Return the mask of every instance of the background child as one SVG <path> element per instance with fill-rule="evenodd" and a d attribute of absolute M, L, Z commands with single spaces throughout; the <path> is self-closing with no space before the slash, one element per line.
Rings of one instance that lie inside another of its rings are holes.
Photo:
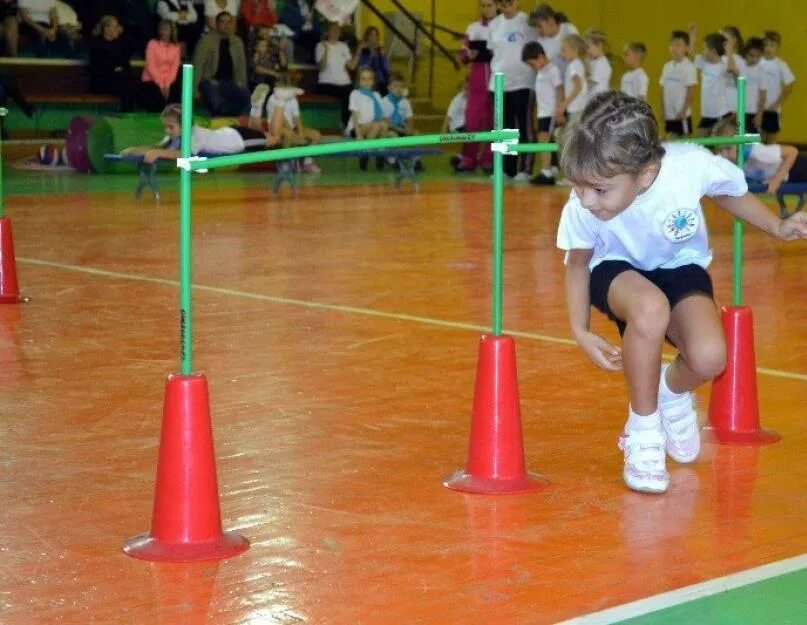
<path fill-rule="evenodd" d="M 692 130 L 691 110 L 690 105 L 694 95 L 694 89 L 697 82 L 697 73 L 694 65 L 687 56 L 690 42 L 689 35 L 684 31 L 672 31 L 669 51 L 672 58 L 664 65 L 659 82 L 662 88 L 662 95 L 665 124 L 665 131 L 668 136 L 688 136 Z"/>
<path fill-rule="evenodd" d="M 765 77 L 761 62 L 764 48 L 764 44 L 762 38 L 752 37 L 746 43 L 743 50 L 745 64 L 746 88 L 746 132 L 759 133 L 767 97 Z"/>
<path fill-rule="evenodd" d="M 589 75 L 589 98 L 599 93 L 609 90 L 612 71 L 612 67 L 606 55 L 607 42 L 604 32 L 600 30 L 591 28 L 583 35 L 587 48 Z"/>
<path fill-rule="evenodd" d="M 283 147 L 292 147 L 317 143 L 322 139 L 319 131 L 305 126 L 301 117 L 298 96 L 303 95 L 303 90 L 292 85 L 287 75 L 281 75 L 278 79 L 275 89 L 266 102 L 266 118 L 272 120 L 276 110 L 280 109 L 283 114 L 283 121 L 281 131 L 281 139 Z M 320 173 L 321 169 L 311 157 L 303 158 L 302 169 L 303 173 Z"/>
<path fill-rule="evenodd" d="M 248 151 L 258 151 L 281 146 L 283 112 L 278 108 L 269 125 L 269 131 L 265 133 L 260 130 L 242 126 L 221 128 L 212 130 L 193 125 L 191 139 L 191 154 L 196 155 L 201 153 L 221 155 L 238 153 Z M 173 104 L 166 107 L 162 113 L 161 118 L 167 136 L 159 147 L 145 148 L 129 148 L 121 153 L 143 153 L 145 163 L 152 163 L 159 159 L 175 159 L 180 157 L 181 125 L 181 106 Z"/>
<path fill-rule="evenodd" d="M 768 193 L 775 194 L 783 182 L 803 183 L 807 182 L 807 156 L 800 154 L 796 146 L 775 144 L 757 144 L 745 145 L 745 160 L 743 170 L 747 179 L 751 181 L 758 181 L 766 184 Z M 737 125 L 729 119 L 721 121 L 714 129 L 714 136 L 732 136 L 737 133 Z M 737 146 L 726 145 L 716 148 L 717 153 L 733 162 L 737 160 Z"/>
<path fill-rule="evenodd" d="M 252 91 L 256 86 L 262 83 L 274 87 L 279 76 L 287 71 L 288 65 L 286 56 L 282 49 L 270 38 L 259 36 L 255 36 L 250 66 L 250 87 Z M 268 31 L 269 29 L 264 28 L 260 31 Z"/>
<path fill-rule="evenodd" d="M 350 117 L 344 133 L 359 140 L 390 136 L 394 136 L 389 130 L 389 126 L 384 117 L 383 107 L 380 94 L 374 90 L 375 73 L 371 68 L 361 68 L 358 72 L 358 86 L 350 93 L 349 100 Z M 359 162 L 361 170 L 366 170 L 368 161 L 367 157 L 360 157 Z M 381 163 L 377 162 L 377 168 L 383 168 L 383 158 Z"/>
<path fill-rule="evenodd" d="M 785 61 L 778 57 L 778 51 L 781 44 L 781 35 L 775 31 L 766 31 L 763 38 L 764 44 L 764 57 L 761 62 L 765 77 L 767 100 L 763 115 L 761 129 L 763 141 L 768 142 L 774 142 L 780 130 L 781 104 L 791 95 L 795 78 L 788 65 Z"/>
<path fill-rule="evenodd" d="M 530 42 L 523 47 L 522 60 L 536 71 L 535 88 L 536 113 L 538 142 L 549 142 L 554 128 L 559 103 L 563 100 L 563 82 L 560 71 L 554 64 L 549 61 L 541 44 L 537 42 Z M 530 182 L 537 185 L 555 185 L 556 172 L 552 166 L 550 153 L 540 153 L 541 170 Z"/>
<path fill-rule="evenodd" d="M 703 136 L 708 136 L 714 126 L 722 117 L 731 111 L 727 101 L 728 89 L 728 83 L 733 80 L 727 69 L 723 56 L 725 55 L 725 37 L 719 33 L 710 33 L 705 36 L 703 54 L 695 57 L 694 65 L 701 71 L 701 117 L 698 127 L 698 135 Z"/>
<path fill-rule="evenodd" d="M 785 220 L 778 219 L 748 190 L 743 174 L 736 166 L 694 144 L 660 144 L 655 117 L 649 105 L 613 90 L 596 96 L 587 106 L 578 124 L 571 130 L 562 155 L 562 169 L 575 188 L 563 210 L 558 231 L 557 245 L 565 251 L 567 308 L 575 341 L 594 363 L 609 371 L 623 370 L 630 397 L 628 418 L 618 444 L 624 453 L 623 479 L 630 489 L 651 493 L 665 493 L 669 484 L 665 452 L 681 464 L 695 461 L 700 451 L 700 435 L 691 391 L 724 371 L 726 359 L 724 332 L 713 298 L 712 282 L 706 270 L 712 258 L 700 200 L 706 195 L 725 210 L 781 240 L 807 238 L 807 213 L 798 213 Z M 592 304 L 616 322 L 622 335 L 622 350 L 590 330 L 590 308 Z M 665 336 L 680 350 L 672 364 L 661 367 L 661 358 Z"/>
<path fill-rule="evenodd" d="M 578 35 L 568 35 L 563 40 L 561 47 L 561 54 L 568 64 L 564 74 L 564 82 L 563 87 L 564 97 L 558 104 L 557 117 L 565 122 L 582 113 L 588 100 L 587 46 L 583 38 Z"/>
<path fill-rule="evenodd" d="M 394 71 L 390 76 L 388 87 L 388 94 L 382 98 L 382 105 L 385 119 L 389 126 L 389 130 L 396 135 L 403 136 L 415 134 L 413 119 L 414 112 L 412 106 L 407 97 L 408 93 L 403 75 Z"/>
<path fill-rule="evenodd" d="M 725 53 L 722 59 L 726 66 L 728 77 L 726 84 L 725 95 L 728 112 L 737 114 L 737 78 L 741 76 L 747 77 L 747 68 L 742 55 L 744 43 L 740 30 L 735 26 L 725 26 L 720 33 L 725 39 Z"/>
<path fill-rule="evenodd" d="M 623 56 L 624 62 L 628 69 L 621 78 L 620 89 L 623 93 L 646 102 L 649 83 L 649 79 L 646 73 L 642 67 L 646 53 L 646 46 L 640 42 L 631 42 L 625 45 Z"/>
<path fill-rule="evenodd" d="M 541 44 L 548 59 L 554 65 L 564 74 L 567 62 L 563 57 L 560 50 L 563 39 L 569 34 L 578 34 L 578 29 L 570 22 L 564 13 L 556 11 L 547 4 L 540 4 L 530 13 L 529 22 L 535 29 L 537 33 L 537 41 Z"/>
<path fill-rule="evenodd" d="M 531 141 L 529 119 L 531 91 L 534 80 L 533 71 L 521 61 L 522 48 L 527 42 L 535 40 L 536 36 L 534 29 L 529 26 L 527 15 L 519 10 L 519 0 L 509 0 L 499 4 L 501 13 L 489 22 L 489 31 L 488 48 L 492 54 L 489 90 L 494 90 L 494 73 L 503 72 L 505 79 L 504 108 L 504 127 L 518 129 L 522 141 Z M 518 182 L 528 182 L 531 160 L 527 154 L 516 156 L 512 155 L 504 157 L 504 169 L 507 176 Z"/>

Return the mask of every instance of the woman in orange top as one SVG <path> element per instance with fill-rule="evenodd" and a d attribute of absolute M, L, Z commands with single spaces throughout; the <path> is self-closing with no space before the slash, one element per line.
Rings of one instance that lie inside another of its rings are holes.
<path fill-rule="evenodd" d="M 163 110 L 167 103 L 180 102 L 181 94 L 181 78 L 179 73 L 181 54 L 181 47 L 177 39 L 177 32 L 175 24 L 166 20 L 161 20 L 158 25 L 156 38 L 149 41 L 146 48 L 145 59 L 145 64 L 142 76 L 141 106 L 147 111 L 156 112 Z"/>

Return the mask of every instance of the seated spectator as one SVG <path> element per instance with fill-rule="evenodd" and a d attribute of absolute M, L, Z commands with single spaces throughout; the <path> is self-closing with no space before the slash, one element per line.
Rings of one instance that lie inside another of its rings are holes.
<path fill-rule="evenodd" d="M 217 17 L 220 13 L 225 12 L 229 13 L 235 19 L 240 13 L 240 4 L 241 0 L 205 0 L 205 6 L 204 12 L 206 27 L 211 31 L 216 29 L 216 25 Z"/>
<path fill-rule="evenodd" d="M 374 71 L 376 78 L 376 83 L 377 89 L 382 95 L 386 95 L 390 72 L 388 59 L 380 45 L 380 31 L 374 26 L 370 26 L 365 29 L 363 38 L 358 45 L 358 67 L 368 67 Z"/>
<path fill-rule="evenodd" d="M 398 136 L 407 136 L 417 134 L 414 125 L 414 115 L 413 108 L 408 98 L 408 91 L 404 77 L 397 72 L 391 75 L 389 86 L 389 93 L 382 98 L 382 106 L 384 113 L 384 117 L 388 124 L 391 132 Z"/>
<path fill-rule="evenodd" d="M 311 52 L 321 39 L 321 32 L 315 16 L 313 0 L 286 0 L 280 16 L 280 22 L 285 25 L 294 32 L 294 40 L 295 46 L 294 61 L 307 63 L 313 60 Z"/>
<path fill-rule="evenodd" d="M 123 28 L 115 16 L 104 16 L 95 27 L 89 45 L 89 70 L 90 78 L 89 85 L 91 93 L 115 95 L 121 99 L 121 110 L 126 111 L 133 111 L 136 89 L 136 82 L 130 65 L 131 51 L 129 43 L 123 35 Z"/>
<path fill-rule="evenodd" d="M 225 11 L 216 17 L 216 29 L 204 35 L 197 45 L 194 56 L 196 89 L 201 95 L 205 104 L 212 115 L 246 115 L 250 109 L 250 94 L 247 88 L 247 64 L 243 40 L 234 34 L 234 17 Z"/>
<path fill-rule="evenodd" d="M 326 95 L 330 95 L 340 100 L 342 124 L 346 126 L 350 119 L 349 101 L 352 88 L 352 83 L 349 72 L 356 69 L 358 60 L 357 56 L 351 54 L 347 44 L 339 40 L 341 30 L 338 23 L 332 22 L 328 26 L 324 39 L 315 46 L 315 58 L 319 72 L 318 77 L 318 91 Z"/>
<path fill-rule="evenodd" d="M 268 35 L 272 30 L 264 27 L 259 30 L 259 34 L 254 39 L 254 48 L 251 56 L 250 73 L 250 89 L 253 90 L 259 84 L 266 84 L 273 88 L 279 76 L 288 70 L 287 56 L 278 44 Z"/>
<path fill-rule="evenodd" d="M 301 117 L 300 108 L 297 97 L 303 94 L 303 90 L 298 88 L 289 81 L 288 75 L 284 74 L 278 78 L 277 85 L 272 94 L 266 101 L 265 107 L 267 120 L 273 120 L 278 109 L 283 110 L 283 120 L 281 135 L 283 147 L 293 147 L 318 143 L 321 139 L 321 134 L 315 129 L 306 127 Z M 321 168 L 315 163 L 311 157 L 305 157 L 302 162 L 301 170 L 305 173 L 321 173 Z"/>
<path fill-rule="evenodd" d="M 17 0 L 0 0 L 0 20 L 2 20 L 2 33 L 5 43 L 7 56 L 16 57 L 18 54 L 19 28 L 18 23 L 18 11 Z"/>
<path fill-rule="evenodd" d="M 148 111 L 158 112 L 164 109 L 166 105 L 172 102 L 179 102 L 181 98 L 181 77 L 179 72 L 181 60 L 181 47 L 178 41 L 176 26 L 172 21 L 162 20 L 158 23 L 157 38 L 150 40 L 146 48 L 145 63 L 142 75 L 141 102 L 143 108 Z"/>
<path fill-rule="evenodd" d="M 59 19 L 59 11 L 56 0 L 18 0 L 19 14 L 20 21 L 19 26 L 20 33 L 34 41 L 37 56 L 73 56 L 75 49 L 75 39 L 70 36 L 76 32 L 71 28 L 65 28 L 61 26 Z"/>
<path fill-rule="evenodd" d="M 276 11 L 276 5 L 275 0 L 242 0 L 241 11 L 241 16 L 247 28 L 250 32 L 254 31 L 257 27 L 273 27 L 278 21 L 278 17 Z"/>
<path fill-rule="evenodd" d="M 185 55 L 191 55 L 198 40 L 198 30 L 196 24 L 199 17 L 191 0 L 158 0 L 156 7 L 156 12 L 160 19 L 171 22 L 176 29 L 177 39 L 183 46 Z"/>

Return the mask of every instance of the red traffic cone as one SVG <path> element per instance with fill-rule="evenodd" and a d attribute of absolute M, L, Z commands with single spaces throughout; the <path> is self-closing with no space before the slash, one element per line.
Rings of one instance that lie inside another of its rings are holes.
<path fill-rule="evenodd" d="M 202 375 L 186 375 L 172 374 L 167 378 L 151 531 L 131 538 L 124 543 L 123 549 L 128 555 L 145 560 L 175 562 L 185 562 L 223 559 L 236 555 L 249 547 L 249 541 L 236 533 L 222 531 L 206 377 Z"/>
<path fill-rule="evenodd" d="M 727 343 L 727 365 L 725 371 L 713 381 L 709 410 L 709 424 L 704 431 L 706 439 L 721 444 L 735 444 L 758 445 L 769 444 L 777 441 L 781 438 L 778 433 L 761 429 L 758 404 L 752 310 L 748 307 L 722 307 L 722 321 Z"/>
<path fill-rule="evenodd" d="M 18 303 L 20 300 L 20 294 L 17 279 L 13 240 L 10 220 L 3 216 L 0 220 L 0 303 Z"/>
<path fill-rule="evenodd" d="M 450 489 L 479 494 L 510 494 L 530 492 L 544 489 L 549 482 L 541 476 L 526 471 L 525 466 L 516 366 L 515 341 L 509 336 L 482 336 L 480 343 L 468 456 L 465 470 L 456 472 L 445 479 L 443 485 Z"/>

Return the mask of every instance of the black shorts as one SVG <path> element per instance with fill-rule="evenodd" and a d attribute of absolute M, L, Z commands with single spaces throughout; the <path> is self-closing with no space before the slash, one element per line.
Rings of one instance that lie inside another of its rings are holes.
<path fill-rule="evenodd" d="M 720 120 L 721 118 L 702 117 L 699 122 L 698 129 L 707 129 L 711 130 Z"/>
<path fill-rule="evenodd" d="M 237 126 L 235 129 L 243 139 L 245 145 L 244 150 L 245 152 L 258 151 L 269 149 L 266 143 L 266 136 L 263 131 L 241 126 Z"/>
<path fill-rule="evenodd" d="M 684 120 L 665 120 L 665 132 L 680 136 L 687 136 L 691 134 L 692 128 L 692 119 L 690 115 Z"/>
<path fill-rule="evenodd" d="M 780 124 L 779 113 L 774 111 L 764 111 L 762 117 L 761 130 L 770 133 L 778 133 L 780 130 Z"/>
<path fill-rule="evenodd" d="M 746 132 L 749 133 L 755 134 L 759 133 L 759 129 L 756 125 L 754 121 L 756 114 L 752 113 L 748 113 L 745 117 L 745 124 Z"/>
<path fill-rule="evenodd" d="M 537 132 L 542 132 L 549 133 L 552 131 L 553 121 L 553 117 L 537 117 L 537 124 L 536 128 Z"/>
<path fill-rule="evenodd" d="M 623 261 L 604 261 L 595 267 L 591 273 L 590 286 L 590 300 L 592 305 L 605 314 L 617 325 L 620 335 L 624 334 L 626 323 L 614 315 L 608 304 L 608 293 L 612 282 L 617 276 L 626 271 L 635 271 L 647 279 L 661 290 L 667 298 L 671 309 L 680 301 L 693 294 L 703 294 L 713 299 L 713 287 L 711 279 L 707 271 L 698 265 L 692 264 L 672 269 L 658 269 L 647 271 L 635 268 L 630 263 Z"/>
<path fill-rule="evenodd" d="M 787 183 L 803 183 L 807 182 L 807 155 L 800 153 L 796 159 L 788 174 Z"/>

